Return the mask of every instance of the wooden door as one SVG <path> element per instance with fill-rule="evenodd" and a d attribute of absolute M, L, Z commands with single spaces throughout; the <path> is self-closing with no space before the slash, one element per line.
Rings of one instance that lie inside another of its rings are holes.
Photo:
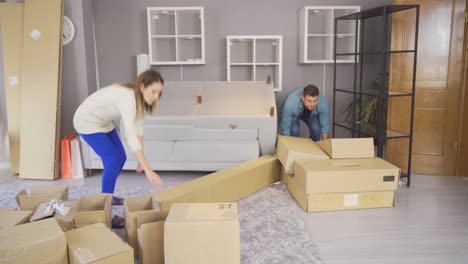
<path fill-rule="evenodd" d="M 460 148 L 458 160 L 457 173 L 458 176 L 468 176 L 468 56 L 468 51 L 467 30 L 465 27 L 464 57 L 463 68 L 463 89 L 461 98 L 462 98 L 461 116 L 460 120 L 461 128 L 459 140 L 460 144 Z"/>
<path fill-rule="evenodd" d="M 418 49 L 413 137 L 412 174 L 455 175 L 457 155 L 457 142 L 458 138 L 462 56 L 463 52 L 465 0 L 394 0 L 394 4 L 420 4 Z M 392 25 L 392 39 L 391 46 L 393 50 L 414 49 L 415 12 L 404 12 L 393 16 Z M 390 90 L 395 91 L 411 91 L 413 56 L 409 54 L 400 54 L 391 56 L 390 63 Z M 392 98 L 389 104 L 389 127 L 401 131 L 409 132 L 410 98 Z M 408 139 L 392 139 L 387 141 L 386 159 L 406 171 L 408 158 Z"/>

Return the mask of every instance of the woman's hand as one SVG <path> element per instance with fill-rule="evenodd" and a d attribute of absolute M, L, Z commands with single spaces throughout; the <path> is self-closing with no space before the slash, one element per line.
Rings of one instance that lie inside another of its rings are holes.
<path fill-rule="evenodd" d="M 147 170 L 149 171 L 145 171 L 145 173 L 147 177 L 152 184 L 157 187 L 163 187 L 164 184 L 160 178 L 157 173 L 151 170 Z"/>
<path fill-rule="evenodd" d="M 139 162 L 136 169 L 137 174 L 138 173 L 139 174 L 143 172 L 143 168 Z"/>

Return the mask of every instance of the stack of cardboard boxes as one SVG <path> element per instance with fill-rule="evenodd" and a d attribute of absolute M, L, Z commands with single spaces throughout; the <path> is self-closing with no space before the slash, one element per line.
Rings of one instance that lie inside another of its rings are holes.
<path fill-rule="evenodd" d="M 277 153 L 279 159 L 282 164 L 282 174 L 281 178 L 287 185 L 290 192 L 304 211 L 311 212 L 370 208 L 389 207 L 394 206 L 394 192 L 397 188 L 400 174 L 400 169 L 381 159 L 374 156 L 373 138 L 331 139 L 321 141 L 314 143 L 311 139 L 279 136 L 278 140 Z"/>
<path fill-rule="evenodd" d="M 0 263 L 109 263 L 133 263 L 133 249 L 126 244 L 109 229 L 111 225 L 111 195 L 104 195 L 84 196 L 78 201 L 68 201 L 68 186 L 33 186 L 28 194 L 25 189 L 16 196 L 19 209 L 11 208 L 0 208 Z M 52 199 L 59 199 L 71 206 L 70 212 L 66 215 L 55 214 L 52 218 L 30 222 L 30 218 L 41 203 L 47 202 Z"/>
<path fill-rule="evenodd" d="M 125 199 L 124 205 L 126 244 L 110 231 L 111 208 L 109 195 L 84 196 L 78 201 L 66 201 L 74 207 L 70 216 L 53 218 L 24 224 L 39 204 L 50 199 L 68 200 L 68 187 L 33 187 L 29 195 L 24 190 L 16 197 L 21 210 L 0 209 L 0 263 L 29 263 L 33 258 L 36 263 L 50 263 L 50 258 L 55 263 L 133 263 L 133 255 L 138 255 L 142 263 L 170 264 L 193 263 L 240 263 L 240 249 L 239 222 L 236 201 L 281 179 L 301 207 L 308 212 L 385 207 L 394 206 L 394 192 L 397 188 L 400 170 L 386 161 L 374 157 L 373 139 L 331 139 L 314 143 L 311 139 L 278 136 L 277 157 L 265 156 L 208 175 L 152 195 Z"/>

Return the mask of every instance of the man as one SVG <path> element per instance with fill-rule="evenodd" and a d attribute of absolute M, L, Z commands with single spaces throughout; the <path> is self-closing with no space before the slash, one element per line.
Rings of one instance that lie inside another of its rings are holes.
<path fill-rule="evenodd" d="M 327 139 L 329 136 L 329 108 L 325 97 L 319 95 L 319 89 L 314 85 L 307 85 L 305 88 L 301 87 L 295 89 L 290 93 L 288 95 L 285 100 L 282 108 L 281 121 L 280 125 L 281 129 L 280 133 L 283 135 L 294 136 L 299 137 L 300 125 L 299 120 L 305 121 L 309 129 L 310 137 L 313 141 L 318 141 L 322 139 Z"/>

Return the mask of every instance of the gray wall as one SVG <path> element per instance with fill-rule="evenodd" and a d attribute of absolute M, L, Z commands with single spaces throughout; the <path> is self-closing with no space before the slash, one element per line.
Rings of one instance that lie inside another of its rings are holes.
<path fill-rule="evenodd" d="M 206 52 L 205 65 L 163 66 L 153 67 L 161 72 L 165 80 L 181 80 L 181 69 L 183 73 L 183 81 L 196 80 L 226 80 L 226 46 L 225 41 L 226 35 L 283 35 L 283 75 L 282 92 L 277 93 L 277 102 L 280 107 L 285 97 L 294 87 L 310 83 L 316 84 L 332 104 L 333 64 L 299 64 L 299 11 L 303 6 L 322 5 L 358 5 L 365 9 L 386 4 L 391 4 L 392 0 L 306 0 L 254 0 L 221 1 L 217 0 L 191 1 L 187 0 L 163 0 L 159 1 L 137 0 L 101 0 L 93 2 L 94 9 L 93 14 L 95 22 L 98 64 L 101 87 L 119 81 L 133 81 L 136 72 L 135 55 L 142 53 L 148 53 L 146 7 L 169 6 L 205 6 L 205 48 Z M 340 65 L 341 71 L 347 73 L 339 77 L 345 80 L 349 80 L 353 70 L 348 70 L 352 65 Z"/>
<path fill-rule="evenodd" d="M 312 83 L 316 84 L 332 103 L 333 64 L 299 64 L 298 52 L 299 42 L 299 11 L 303 6 L 320 5 L 359 5 L 364 9 L 392 3 L 391 0 L 273 0 L 244 0 L 230 1 L 208 0 L 199 1 L 187 0 L 163 0 L 159 1 L 137 0 L 65 0 L 65 15 L 69 16 L 75 24 L 76 34 L 74 40 L 63 49 L 62 110 L 61 129 L 62 135 L 74 132 L 72 118 L 77 107 L 87 96 L 96 90 L 98 82 L 101 87 L 119 81 L 133 81 L 136 72 L 135 55 L 141 53 L 148 53 L 146 14 L 146 7 L 169 6 L 205 6 L 206 64 L 198 66 L 162 66 L 154 68 L 161 72 L 166 80 L 180 80 L 181 68 L 183 72 L 183 80 L 226 80 L 226 48 L 225 41 L 226 35 L 283 35 L 283 91 L 276 94 L 278 106 L 280 106 L 288 92 L 297 86 Z M 3 110 L 0 116 L 0 143 L 5 141 L 6 121 Z M 348 65 L 340 65 L 343 71 L 352 73 Z M 343 74 L 342 81 L 351 80 L 349 75 Z M 0 85 L 5 84 L 0 74 Z M 0 69 L 3 73 L 3 66 L 0 62 Z M 6 2 L 24 2 L 19 0 Z M 97 54 L 95 58 L 95 47 Z"/>
<path fill-rule="evenodd" d="M 75 133 L 72 122 L 74 113 L 81 102 L 90 94 L 97 89 L 96 80 L 95 51 L 94 46 L 92 6 L 92 0 L 65 0 L 64 10 L 64 14 L 70 18 L 73 22 L 75 27 L 75 37 L 69 44 L 63 47 L 62 85 L 62 105 L 61 128 L 62 137 L 69 133 Z"/>

